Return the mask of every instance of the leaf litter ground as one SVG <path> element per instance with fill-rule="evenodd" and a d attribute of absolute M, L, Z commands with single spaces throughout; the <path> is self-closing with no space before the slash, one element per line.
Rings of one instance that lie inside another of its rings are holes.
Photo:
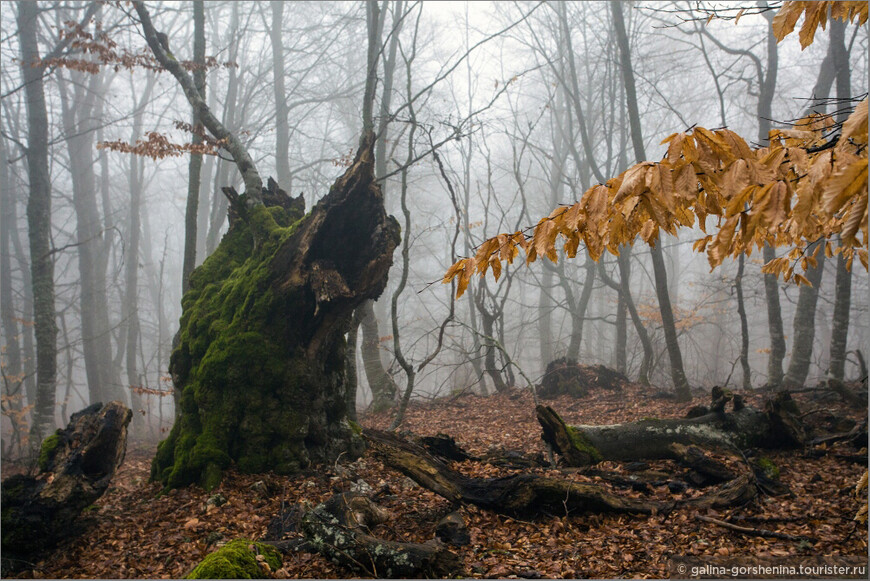
<path fill-rule="evenodd" d="M 817 539 L 812 543 L 748 536 L 696 519 L 694 510 L 685 508 L 653 516 L 598 514 L 549 514 L 528 522 L 471 507 L 461 508 L 472 543 L 456 550 L 462 557 L 466 576 L 476 578 L 667 578 L 670 558 L 693 557 L 712 563 L 726 559 L 748 565 L 766 558 L 785 563 L 806 558 L 868 556 L 867 527 L 851 520 L 867 497 L 854 495 L 855 486 L 866 467 L 866 448 L 863 462 L 855 462 L 854 451 L 838 445 L 819 458 L 797 451 L 768 453 L 793 495 L 777 497 L 761 496 L 747 506 L 702 513 L 734 524 Z M 324 466 L 293 477 L 228 473 L 220 486 L 210 493 L 194 486 L 160 495 L 160 485 L 147 481 L 154 447 L 132 444 L 110 490 L 82 517 L 84 533 L 58 547 L 53 553 L 20 575 L 26 578 L 181 578 L 219 544 L 238 537 L 255 539 L 264 535 L 272 518 L 286 508 L 302 502 L 312 506 L 354 486 L 370 486 L 380 503 L 393 517 L 372 532 L 379 537 L 407 542 L 423 542 L 434 537 L 435 523 L 451 510 L 451 504 L 366 455 L 356 462 Z M 470 395 L 411 404 L 403 427 L 419 435 L 449 434 L 473 456 L 509 450 L 546 455 L 530 392 L 515 390 L 486 398 Z M 682 417 L 691 405 L 653 398 L 649 388 L 627 383 L 621 391 L 597 391 L 582 400 L 563 396 L 547 402 L 570 424 L 601 424 L 631 421 L 647 417 Z M 282 568 L 271 573 L 275 578 L 347 578 L 359 575 L 338 567 L 320 555 L 299 551 L 285 556 Z M 837 402 L 811 403 L 808 393 L 795 395 L 803 410 L 820 410 L 814 416 L 821 422 L 827 414 L 861 420 L 861 413 L 848 410 Z M 453 466 L 474 477 L 500 476 L 521 471 L 468 460 Z M 692 489 L 675 495 L 665 486 L 644 492 L 614 488 L 618 494 L 670 501 L 702 493 Z M 584 475 L 576 469 L 527 469 L 609 486 L 597 476 Z M 384 429 L 392 419 L 385 413 L 362 418 L 363 426 Z M 672 472 L 679 469 L 667 461 L 649 463 L 651 469 Z M 745 393 L 749 405 L 762 406 L 762 394 Z M 608 461 L 598 468 L 622 473 L 626 467 Z"/>

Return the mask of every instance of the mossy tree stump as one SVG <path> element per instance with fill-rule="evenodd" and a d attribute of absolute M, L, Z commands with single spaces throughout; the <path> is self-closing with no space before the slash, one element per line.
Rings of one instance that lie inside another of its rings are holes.
<path fill-rule="evenodd" d="M 246 204 L 245 196 L 226 190 L 230 201 L 230 228 L 217 249 L 191 276 L 189 291 L 183 296 L 180 340 L 170 360 L 170 371 L 179 394 L 180 414 L 168 438 L 160 444 L 152 466 L 152 478 L 171 488 L 197 483 L 210 490 L 219 483 L 222 471 L 233 463 L 243 472 L 293 473 L 315 462 L 332 461 L 344 452 L 350 458 L 362 452 L 363 442 L 347 423 L 345 334 L 352 311 L 365 299 L 377 298 L 385 287 L 394 249 L 399 243 L 399 223 L 385 213 L 382 194 L 373 177 L 372 139 L 362 146 L 355 160 L 310 213 L 304 216 L 302 198 L 292 199 L 272 181 L 262 193 L 266 206 Z"/>

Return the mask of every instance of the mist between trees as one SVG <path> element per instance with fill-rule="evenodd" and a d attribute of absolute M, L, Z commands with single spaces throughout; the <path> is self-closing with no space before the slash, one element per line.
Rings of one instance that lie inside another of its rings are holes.
<path fill-rule="evenodd" d="M 260 171 L 310 210 L 352 162 L 366 124 L 375 131 L 374 167 L 388 213 L 398 218 L 403 237 L 382 296 L 357 308 L 349 326 L 347 382 L 358 413 L 471 390 L 482 395 L 539 382 L 548 363 L 560 356 L 605 365 L 668 391 L 724 385 L 759 388 L 849 380 L 867 376 L 861 353 L 868 343 L 868 280 L 866 268 L 818 252 L 805 274 L 812 288 L 761 273 L 762 264 L 790 250 L 769 248 L 724 263 L 713 271 L 692 245 L 705 235 L 697 226 L 661 236 L 654 250 L 641 242 L 593 262 L 582 244 L 574 259 L 506 267 L 499 280 L 476 280 L 459 300 L 441 280 L 450 265 L 499 232 L 519 231 L 639 161 L 661 159 L 667 150 L 661 139 L 696 126 L 731 129 L 756 147 L 767 146 L 768 132 L 817 111 L 841 124 L 867 94 L 868 26 L 831 21 L 804 50 L 796 33 L 777 43 L 770 26 L 777 5 L 735 9 L 708 12 L 694 3 L 425 3 L 396 0 L 379 3 L 375 20 L 361 2 L 148 2 L 163 51 L 190 73 L 198 96 Z M 227 228 L 227 187 L 246 189 L 232 140 L 203 131 L 179 83 L 150 55 L 136 11 L 125 3 L 21 2 L 2 6 L 0 143 L 3 455 L 20 455 L 88 403 L 118 399 L 134 409 L 133 438 L 164 439 L 177 415 L 169 362 L 191 270 L 214 252 Z M 376 83 L 366 85 L 370 39 L 377 39 Z"/>

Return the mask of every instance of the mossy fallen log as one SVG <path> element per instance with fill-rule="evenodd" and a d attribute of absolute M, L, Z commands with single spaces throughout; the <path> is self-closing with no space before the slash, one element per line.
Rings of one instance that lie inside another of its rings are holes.
<path fill-rule="evenodd" d="M 76 531 L 75 523 L 81 512 L 104 494 L 113 476 L 122 463 L 126 452 L 127 428 L 132 417 L 132 411 L 116 400 L 104 405 L 96 403 L 72 415 L 68 425 L 43 441 L 38 459 L 39 471 L 36 477 L 17 475 L 4 480 L 2 484 L 2 562 L 4 573 L 21 568 Z"/>
<path fill-rule="evenodd" d="M 184 295 L 179 341 L 170 360 L 170 372 L 179 395 L 180 414 L 167 439 L 161 443 L 152 465 L 152 478 L 171 488 L 197 483 L 209 490 L 218 484 L 223 470 L 233 463 L 243 472 L 293 473 L 313 463 L 332 461 L 340 455 L 355 457 L 363 450 L 362 441 L 349 426 L 347 417 L 345 332 L 352 312 L 363 300 L 377 298 L 384 289 L 399 234 L 398 223 L 384 212 L 382 192 L 373 178 L 372 139 L 361 148 L 355 160 L 312 211 L 303 217 L 302 198 L 291 198 L 272 181 L 262 194 L 266 206 L 250 206 L 230 189 L 230 228 L 215 252 L 191 274 L 189 291 Z"/>
<path fill-rule="evenodd" d="M 628 461 L 658 459 L 682 459 L 673 445 L 711 447 L 731 450 L 756 447 L 765 448 L 793 448 L 801 446 L 807 441 L 806 433 L 793 411 L 794 403 L 785 393 L 769 401 L 763 411 L 746 406 L 738 399 L 731 412 L 725 412 L 725 402 L 732 399 L 725 391 L 714 391 L 712 410 L 696 417 L 673 419 L 645 419 L 630 423 L 607 425 L 567 425 L 552 408 L 538 405 L 535 410 L 543 431 L 543 437 L 570 466 L 589 466 L 605 460 Z"/>
<path fill-rule="evenodd" d="M 383 522 L 388 514 L 365 496 L 351 493 L 342 493 L 334 496 L 305 514 L 301 520 L 301 528 L 310 546 L 334 562 L 351 570 L 378 578 L 412 578 L 453 577 L 461 573 L 461 559 L 436 538 L 420 544 L 390 541 L 368 534 L 363 530 Z"/>

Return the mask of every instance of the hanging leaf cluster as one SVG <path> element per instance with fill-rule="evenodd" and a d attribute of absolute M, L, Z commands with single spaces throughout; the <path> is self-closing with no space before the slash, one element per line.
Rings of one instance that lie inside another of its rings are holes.
<path fill-rule="evenodd" d="M 816 256 L 822 247 L 828 256 L 842 252 L 850 269 L 855 255 L 868 268 L 867 103 L 866 97 L 840 127 L 829 115 L 810 115 L 789 128 L 770 131 L 768 147 L 751 148 L 742 137 L 727 129 L 709 130 L 702 127 L 668 136 L 661 142 L 669 147 L 661 162 L 641 162 L 603 184 L 592 186 L 574 205 L 560 206 L 528 230 L 503 233 L 482 242 L 474 256 L 461 259 L 449 268 L 442 282 L 457 281 L 456 297 L 463 295 L 474 273 L 483 277 L 491 267 L 496 281 L 501 275 L 503 262 L 512 263 L 522 249 L 528 265 L 543 255 L 555 263 L 558 259 L 557 243 L 561 243 L 566 256 L 573 259 L 582 243 L 596 262 L 605 250 L 617 256 L 622 244 L 633 244 L 638 237 L 653 246 L 662 230 L 675 236 L 679 228 L 697 226 L 706 234 L 693 245 L 696 252 L 706 252 L 712 269 L 720 265 L 726 257 L 750 253 L 766 244 L 792 248 L 788 254 L 768 262 L 762 270 L 801 284 L 810 284 L 800 272 L 816 264 Z M 801 13 L 809 13 L 801 32 L 801 42 L 812 42 L 816 26 L 825 26 L 828 7 L 834 18 L 868 20 L 866 2 L 786 2 L 774 20 L 774 32 L 781 39 L 792 31 Z M 708 218 L 716 225 L 708 234 Z M 832 240 L 838 236 L 841 242 L 835 249 Z M 824 10 L 813 8 L 824 3 Z"/>

